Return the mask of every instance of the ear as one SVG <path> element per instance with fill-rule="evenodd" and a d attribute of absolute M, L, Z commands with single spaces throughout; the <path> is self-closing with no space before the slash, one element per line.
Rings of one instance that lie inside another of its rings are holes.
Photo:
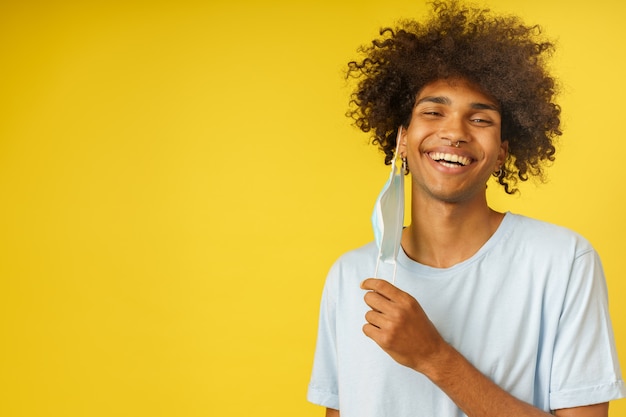
<path fill-rule="evenodd" d="M 403 158 L 405 158 L 407 154 L 407 131 L 405 127 L 401 125 L 399 128 L 399 133 L 398 137 L 400 141 L 399 150 L 398 148 L 399 155 Z"/>
<path fill-rule="evenodd" d="M 497 160 L 497 165 L 496 170 L 500 168 L 505 162 L 507 158 L 509 142 L 506 140 L 502 140 L 501 143 Z"/>

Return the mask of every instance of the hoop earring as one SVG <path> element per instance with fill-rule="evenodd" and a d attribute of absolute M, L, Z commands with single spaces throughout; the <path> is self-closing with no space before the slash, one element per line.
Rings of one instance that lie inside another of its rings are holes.
<path fill-rule="evenodd" d="M 499 168 L 499 170 L 494 172 L 493 175 L 498 178 L 501 178 L 499 177 L 503 176 L 504 172 L 502 168 Z"/>

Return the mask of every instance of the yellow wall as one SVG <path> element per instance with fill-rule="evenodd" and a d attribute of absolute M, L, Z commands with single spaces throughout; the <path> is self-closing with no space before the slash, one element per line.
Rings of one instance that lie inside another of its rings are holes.
<path fill-rule="evenodd" d="M 190 1 L 97 2 L 24 0 L 0 5 L 0 416 L 91 416 L 320 416 L 322 410 L 305 401 L 317 325 L 318 300 L 327 269 L 338 254 L 372 239 L 369 217 L 374 200 L 388 173 L 380 155 L 344 116 L 348 94 L 341 73 L 357 46 L 376 36 L 378 28 L 404 16 L 421 15 L 424 4 L 408 0 L 369 1 Z M 623 78 L 626 4 L 612 0 L 548 2 L 544 0 L 491 1 L 496 10 L 515 12 L 543 25 L 561 43 L 555 66 L 565 85 L 563 100 L 566 133 L 548 186 L 524 186 L 522 197 L 506 197 L 493 185 L 489 194 L 494 205 L 568 226 L 590 238 L 605 262 L 618 349 L 626 367 L 626 257 L 622 254 L 626 232 L 622 157 L 626 152 L 622 110 L 626 87 Z M 625 400 L 613 403 L 611 416 L 626 415 Z"/>

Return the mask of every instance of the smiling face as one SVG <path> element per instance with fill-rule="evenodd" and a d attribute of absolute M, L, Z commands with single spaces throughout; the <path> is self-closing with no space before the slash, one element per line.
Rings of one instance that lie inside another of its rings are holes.
<path fill-rule="evenodd" d="M 438 80 L 426 85 L 418 94 L 409 125 L 402 135 L 400 149 L 401 155 L 406 156 L 413 180 L 413 192 L 424 198 L 430 198 L 451 203 L 461 203 L 485 198 L 486 183 L 493 171 L 497 171 L 505 161 L 508 143 L 501 141 L 501 116 L 497 101 L 472 84 L 462 79 Z"/>

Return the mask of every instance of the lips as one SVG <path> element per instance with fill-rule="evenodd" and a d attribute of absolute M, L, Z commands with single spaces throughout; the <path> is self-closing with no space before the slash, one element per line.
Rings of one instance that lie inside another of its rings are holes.
<path fill-rule="evenodd" d="M 431 159 L 447 167 L 454 167 L 467 166 L 472 162 L 471 158 L 460 155 L 441 152 L 432 152 L 427 154 Z"/>

